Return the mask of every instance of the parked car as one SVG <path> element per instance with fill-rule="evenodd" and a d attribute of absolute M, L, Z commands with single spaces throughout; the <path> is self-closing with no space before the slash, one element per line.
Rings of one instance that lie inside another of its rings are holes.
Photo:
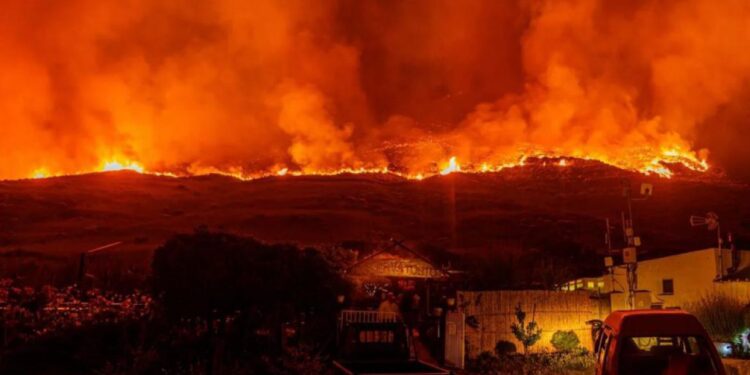
<path fill-rule="evenodd" d="M 701 323 L 692 315 L 681 310 L 643 310 L 615 311 L 607 317 L 595 335 L 596 375 L 726 375 L 725 371 L 716 348 Z"/>

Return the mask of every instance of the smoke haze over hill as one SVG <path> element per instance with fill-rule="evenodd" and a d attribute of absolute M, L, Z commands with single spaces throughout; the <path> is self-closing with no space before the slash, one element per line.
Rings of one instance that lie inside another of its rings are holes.
<path fill-rule="evenodd" d="M 741 177 L 750 155 L 727 150 L 746 149 L 740 136 L 747 128 L 750 67 L 750 4 L 739 0 L 715 2 L 706 0 L 613 2 L 601 0 L 431 1 L 239 1 L 187 2 L 131 0 L 119 2 L 74 0 L 65 2 L 46 1 L 6 2 L 0 16 L 0 88 L 4 154 L 0 178 L 25 178 L 40 170 L 53 174 L 95 170 L 107 160 L 136 161 L 150 170 L 189 173 L 209 171 L 274 171 L 284 168 L 306 172 L 347 168 L 389 168 L 412 172 L 433 171 L 454 154 L 464 163 L 498 165 L 515 161 L 522 155 L 539 153 L 594 158 L 625 168 L 646 169 L 656 160 L 698 162 L 705 159 Z"/>

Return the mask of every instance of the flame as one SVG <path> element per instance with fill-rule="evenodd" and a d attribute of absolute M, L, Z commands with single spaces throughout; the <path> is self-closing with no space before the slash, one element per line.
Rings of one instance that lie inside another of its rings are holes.
<path fill-rule="evenodd" d="M 440 174 L 442 175 L 446 175 L 450 174 L 454 172 L 460 172 L 461 168 L 459 164 L 457 163 L 456 158 L 455 156 L 452 156 L 449 161 L 447 166 L 443 169 L 441 170 Z"/>
<path fill-rule="evenodd" d="M 241 167 L 235 167 L 223 169 L 212 167 L 191 167 L 184 173 L 177 173 L 169 171 L 157 171 L 146 168 L 143 163 L 127 159 L 123 160 L 115 158 L 103 160 L 97 168 L 71 173 L 51 172 L 49 168 L 43 167 L 35 169 L 29 174 L 29 178 L 38 179 L 68 175 L 77 175 L 96 172 L 106 172 L 127 170 L 139 173 L 170 177 L 179 177 L 215 174 L 222 175 L 242 180 L 251 180 L 275 176 L 330 176 L 346 174 L 389 174 L 412 180 L 419 180 L 438 175 L 445 176 L 455 172 L 472 173 L 492 173 L 515 167 L 523 167 L 527 165 L 529 158 L 546 159 L 540 164 L 547 167 L 549 159 L 558 159 L 551 164 L 557 167 L 569 167 L 575 162 L 568 157 L 552 154 L 535 153 L 531 154 L 523 154 L 514 161 L 492 163 L 485 161 L 478 163 L 469 163 L 462 167 L 456 156 L 451 156 L 438 171 L 429 171 L 407 172 L 391 171 L 387 166 L 369 168 L 365 167 L 307 171 L 301 170 L 292 170 L 288 167 L 283 167 L 270 171 L 247 171 Z M 623 168 L 647 175 L 655 175 L 665 178 L 672 178 L 675 173 L 669 165 L 680 165 L 696 172 L 706 172 L 710 167 L 706 159 L 699 159 L 690 153 L 683 152 L 678 149 L 667 149 L 659 156 L 642 163 L 641 168 Z M 616 163 L 608 162 L 602 157 L 576 157 L 585 160 L 596 160 L 617 167 L 622 167 Z"/>
<path fill-rule="evenodd" d="M 102 162 L 101 166 L 100 171 L 106 172 L 127 170 L 134 171 L 140 173 L 144 173 L 145 169 L 142 164 L 132 161 L 127 161 L 121 162 L 117 160 L 111 160 Z"/>
<path fill-rule="evenodd" d="M 384 173 L 417 179 L 456 172 L 489 173 L 526 164 L 526 158 L 543 157 L 563 168 L 576 159 L 596 160 L 623 169 L 670 178 L 680 169 L 708 170 L 707 156 L 693 146 L 717 147 L 723 142 L 742 145 L 743 111 L 750 72 L 750 33 L 746 33 L 750 10 L 743 1 L 712 1 L 630 2 L 618 7 L 605 0 L 503 2 L 485 0 L 466 5 L 461 2 L 354 2 L 342 13 L 338 2 L 328 2 L 308 12 L 280 1 L 258 4 L 229 0 L 172 5 L 168 2 L 136 1 L 124 8 L 113 2 L 72 1 L 64 6 L 39 7 L 24 1 L 8 2 L 0 46 L 0 112 L 4 125 L 0 148 L 11 151 L 0 165 L 0 179 L 39 178 L 99 171 L 128 170 L 174 177 L 215 173 L 245 179 L 279 176 Z M 392 21 L 386 29 L 376 23 L 353 24 L 351 15 L 357 19 L 386 18 Z M 730 136 L 713 137 L 716 122 L 726 123 Z M 430 18 L 414 30 L 415 15 L 430 14 Z M 81 24 L 78 14 L 94 14 Z"/>
<path fill-rule="evenodd" d="M 51 177 L 51 175 L 47 169 L 43 168 L 38 168 L 32 172 L 31 178 L 36 179 L 40 179 L 47 178 Z"/>
<path fill-rule="evenodd" d="M 191 166 L 184 171 L 156 170 L 149 169 L 145 163 L 127 158 L 114 158 L 102 159 L 98 167 L 71 173 L 55 171 L 45 166 L 34 169 L 29 173 L 28 178 L 39 179 L 68 175 L 76 175 L 97 172 L 106 172 L 127 170 L 141 173 L 171 177 L 181 177 L 214 174 L 227 176 L 242 180 L 251 180 L 276 176 L 329 176 L 345 174 L 389 174 L 412 180 L 420 180 L 438 175 L 446 176 L 455 172 L 470 173 L 489 173 L 498 172 L 508 168 L 523 167 L 528 165 L 530 158 L 544 160 L 539 165 L 545 166 L 549 165 L 563 168 L 572 166 L 577 159 L 598 161 L 616 167 L 641 173 L 647 175 L 655 175 L 665 178 L 671 178 L 676 174 L 672 166 L 677 165 L 696 172 L 705 172 L 711 167 L 705 158 L 698 158 L 694 153 L 677 148 L 667 148 L 648 159 L 641 160 L 636 155 L 629 162 L 638 167 L 629 167 L 621 161 L 611 161 L 602 155 L 566 155 L 538 152 L 527 152 L 515 157 L 508 157 L 506 161 L 468 161 L 462 166 L 455 155 L 450 157 L 447 162 L 440 163 L 440 169 L 412 170 L 392 170 L 387 166 L 311 170 L 295 169 L 285 166 L 277 165 L 265 171 L 249 170 L 240 166 L 227 168 Z M 647 151 L 643 155 L 651 155 Z"/>

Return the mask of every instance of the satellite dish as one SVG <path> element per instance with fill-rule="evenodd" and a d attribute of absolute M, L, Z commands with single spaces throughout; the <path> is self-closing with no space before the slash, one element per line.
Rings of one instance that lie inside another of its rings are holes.
<path fill-rule="evenodd" d="M 699 226 L 707 226 L 709 231 L 710 230 L 712 231 L 717 229 L 719 225 L 719 218 L 717 214 L 713 212 L 708 212 L 705 217 L 701 216 L 690 216 L 690 225 L 694 227 Z"/>
<path fill-rule="evenodd" d="M 718 228 L 719 222 L 719 218 L 717 214 L 713 212 L 709 212 L 706 216 L 706 223 L 708 227 L 709 230 L 715 230 Z"/>

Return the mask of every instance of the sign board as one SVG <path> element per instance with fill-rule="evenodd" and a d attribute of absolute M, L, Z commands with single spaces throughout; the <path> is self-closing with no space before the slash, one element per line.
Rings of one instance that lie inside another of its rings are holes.
<path fill-rule="evenodd" d="M 448 277 L 446 273 L 421 259 L 384 256 L 385 257 L 376 257 L 366 260 L 352 268 L 351 275 L 364 276 L 392 277 L 407 278 L 435 279 Z"/>

